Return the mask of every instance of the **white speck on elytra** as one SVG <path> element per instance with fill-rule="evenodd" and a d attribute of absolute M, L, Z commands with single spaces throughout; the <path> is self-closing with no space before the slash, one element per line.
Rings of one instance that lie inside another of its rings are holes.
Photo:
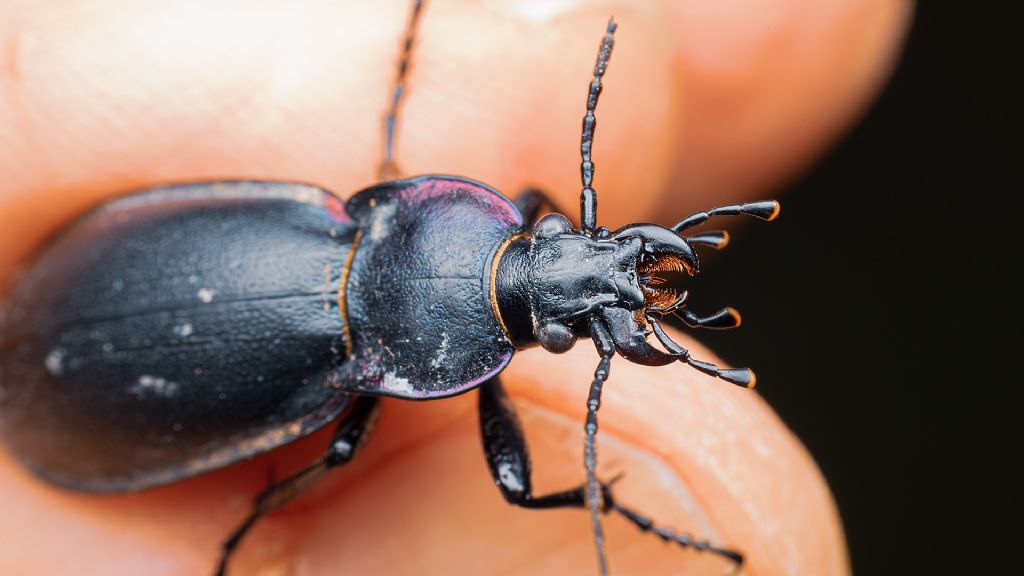
<path fill-rule="evenodd" d="M 194 332 L 193 326 L 189 323 L 185 323 L 174 328 L 174 333 L 178 336 L 184 338 L 189 336 L 193 334 Z"/>
<path fill-rule="evenodd" d="M 198 298 L 204 303 L 209 303 L 212 301 L 215 294 L 215 291 L 205 288 L 201 288 L 197 293 Z"/>
<path fill-rule="evenodd" d="M 448 338 L 447 332 L 442 333 L 442 340 L 439 346 L 438 352 L 435 358 L 431 362 L 431 366 L 434 368 L 439 368 L 447 360 Z"/>
<path fill-rule="evenodd" d="M 45 366 L 49 373 L 54 376 L 60 376 L 63 374 L 64 366 L 64 359 L 66 354 L 66 350 L 62 348 L 54 348 L 46 357 L 44 361 Z"/>
<path fill-rule="evenodd" d="M 136 385 L 132 386 L 132 390 L 136 395 L 153 394 L 165 397 L 173 397 L 176 393 L 178 389 L 178 383 L 159 377 L 147 375 L 143 375 L 138 378 Z"/>
<path fill-rule="evenodd" d="M 397 205 L 393 204 L 388 204 L 376 209 L 374 213 L 375 218 L 371 226 L 369 235 L 372 240 L 379 241 L 386 237 L 391 231 L 395 214 L 397 210 Z"/>
<path fill-rule="evenodd" d="M 413 388 L 409 380 L 398 376 L 393 372 L 388 372 L 384 374 L 382 382 L 383 389 L 390 392 L 399 393 L 409 393 L 413 392 Z"/>

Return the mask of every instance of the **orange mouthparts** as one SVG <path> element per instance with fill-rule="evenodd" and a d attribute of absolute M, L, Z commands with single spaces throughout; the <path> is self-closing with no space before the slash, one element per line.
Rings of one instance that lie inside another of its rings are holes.
<path fill-rule="evenodd" d="M 689 263 L 679 256 L 669 253 L 638 263 L 637 270 L 640 285 L 644 294 L 645 307 L 650 311 L 667 311 L 676 308 L 686 300 L 687 292 L 673 287 L 685 276 L 693 276 L 693 270 Z"/>

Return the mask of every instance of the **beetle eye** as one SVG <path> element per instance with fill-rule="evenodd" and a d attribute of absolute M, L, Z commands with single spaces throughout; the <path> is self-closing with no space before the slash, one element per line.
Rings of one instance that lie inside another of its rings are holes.
<path fill-rule="evenodd" d="M 555 213 L 551 213 L 538 220 L 533 228 L 533 234 L 537 237 L 549 237 L 567 233 L 572 230 L 572 224 L 565 216 Z"/>
<path fill-rule="evenodd" d="M 538 341 L 545 350 L 554 353 L 562 353 L 567 351 L 574 345 L 577 338 L 565 325 L 555 322 L 549 322 L 537 328 L 535 335 Z"/>

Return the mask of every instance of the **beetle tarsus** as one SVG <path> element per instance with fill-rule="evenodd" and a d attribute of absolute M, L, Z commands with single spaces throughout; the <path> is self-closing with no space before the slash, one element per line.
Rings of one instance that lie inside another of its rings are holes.
<path fill-rule="evenodd" d="M 222 552 L 215 572 L 215 576 L 226 576 L 227 564 L 233 552 L 242 539 L 255 523 L 261 515 L 259 512 L 253 512 L 229 537 L 222 545 Z"/>
<path fill-rule="evenodd" d="M 714 546 L 707 540 L 697 539 L 688 534 L 682 533 L 666 528 L 656 526 L 651 519 L 619 504 L 613 499 L 610 493 L 605 497 L 611 500 L 609 508 L 622 516 L 643 532 L 654 534 L 664 541 L 676 544 L 684 548 L 691 548 L 698 551 L 711 553 L 724 558 L 734 563 L 737 569 L 741 568 L 744 562 L 743 554 L 733 550 Z"/>

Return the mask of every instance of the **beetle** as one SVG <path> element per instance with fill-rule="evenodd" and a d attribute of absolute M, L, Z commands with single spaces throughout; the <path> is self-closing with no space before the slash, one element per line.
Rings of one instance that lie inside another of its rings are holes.
<path fill-rule="evenodd" d="M 123 492 L 155 487 L 218 469 L 294 441 L 336 421 L 335 431 L 323 457 L 259 494 L 249 515 L 225 541 L 216 573 L 225 574 L 232 553 L 258 518 L 281 507 L 330 470 L 350 462 L 370 435 L 383 396 L 428 401 L 479 389 L 480 426 L 488 467 L 504 499 L 524 508 L 586 507 L 591 512 L 600 573 L 607 573 L 600 516 L 611 511 L 667 540 L 743 563 L 742 554 L 661 527 L 615 500 L 611 483 L 596 478 L 597 410 L 613 354 L 647 366 L 681 362 L 731 383 L 752 387 L 756 379 L 749 369 L 724 369 L 694 358 L 665 333 L 660 320 L 672 314 L 691 327 L 732 328 L 740 323 L 731 307 L 705 317 L 691 312 L 680 281 L 701 271 L 695 246 L 724 247 L 725 233 L 682 234 L 714 216 L 746 214 L 771 221 L 780 211 L 774 200 L 725 206 L 691 215 L 671 227 L 635 223 L 613 231 L 597 226 L 591 153 L 602 81 L 612 52 L 616 23 L 609 21 L 588 90 L 581 142 L 581 227 L 557 212 L 539 217 L 551 204 L 540 191 L 526 191 L 514 202 L 483 183 L 463 177 L 439 175 L 403 177 L 393 158 L 394 135 L 422 1 L 415 1 L 386 121 L 382 182 L 343 200 L 320 188 L 302 183 L 255 181 L 194 182 L 148 189 L 103 204 L 59 233 L 17 279 L 0 314 L 0 437 L 13 454 L 40 478 L 63 487 L 88 492 Z M 532 493 L 528 452 L 519 421 L 498 376 L 516 350 L 536 345 L 554 353 L 566 352 L 580 338 L 592 338 L 600 356 L 587 405 L 584 485 L 544 496 Z"/>

